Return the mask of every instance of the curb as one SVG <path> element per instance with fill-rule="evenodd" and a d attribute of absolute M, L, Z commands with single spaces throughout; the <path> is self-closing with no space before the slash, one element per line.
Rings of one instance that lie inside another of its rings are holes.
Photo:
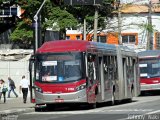
<path fill-rule="evenodd" d="M 35 108 L 21 108 L 23 109 L 18 109 L 6 110 L 0 111 L 0 116 L 3 116 L 6 115 L 4 116 L 9 115 L 16 115 L 24 113 L 34 112 L 35 110 Z"/>

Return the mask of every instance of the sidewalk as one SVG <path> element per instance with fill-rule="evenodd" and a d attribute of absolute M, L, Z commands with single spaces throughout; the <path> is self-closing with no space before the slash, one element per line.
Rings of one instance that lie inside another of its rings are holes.
<path fill-rule="evenodd" d="M 7 99 L 6 103 L 3 103 L 3 98 L 2 96 L 0 103 L 0 115 L 7 114 L 18 114 L 22 113 L 35 111 L 34 110 L 34 104 L 30 102 L 30 98 L 28 96 L 27 102 L 25 105 L 23 102 L 23 98 L 21 97 L 16 98 L 16 97 L 7 98 Z"/>

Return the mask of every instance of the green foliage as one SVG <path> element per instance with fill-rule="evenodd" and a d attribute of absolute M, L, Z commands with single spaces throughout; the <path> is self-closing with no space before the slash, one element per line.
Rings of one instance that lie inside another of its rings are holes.
<path fill-rule="evenodd" d="M 141 24 L 138 26 L 142 29 L 144 29 L 148 31 L 149 32 L 153 32 L 154 30 L 154 26 L 150 24 L 146 23 L 147 24 Z"/>
<path fill-rule="evenodd" d="M 33 40 L 33 31 L 32 31 L 30 26 L 28 25 L 23 21 L 22 21 L 18 23 L 16 28 L 12 34 L 11 33 L 10 39 L 14 41 L 15 42 L 19 42 L 17 43 L 23 44 L 23 48 L 29 48 L 29 45 L 30 47 Z"/>
<path fill-rule="evenodd" d="M 54 29 L 52 30 L 57 30 L 65 32 L 65 28 L 67 27 L 71 27 L 74 28 L 81 23 L 82 25 L 83 23 L 83 19 L 85 18 L 87 22 L 87 26 L 88 30 L 94 29 L 93 28 L 94 18 L 94 14 L 95 6 L 91 5 L 87 6 L 67 6 L 63 4 L 63 0 L 48 0 L 43 7 L 40 13 L 41 13 L 41 15 L 42 31 L 44 32 L 47 27 Z M 31 28 L 32 23 L 34 22 L 33 19 L 34 16 L 38 10 L 44 0 L 18 0 L 18 2 L 17 2 L 21 7 L 21 8 L 25 10 L 25 12 L 22 16 L 22 19 L 19 19 L 17 23 L 16 28 L 11 35 L 11 37 L 10 37 L 12 41 L 20 42 L 24 43 L 29 46 L 33 41 L 33 31 Z M 98 27 L 102 29 L 105 28 L 105 22 L 104 22 L 108 15 L 109 17 L 111 14 L 112 8 L 113 10 L 111 3 L 115 0 L 104 0 L 102 5 L 98 7 L 99 15 L 99 22 Z M 4 0 L 0 0 L 0 2 L 2 1 Z"/>
<path fill-rule="evenodd" d="M 0 0 L 0 3 L 7 2 L 10 0 Z"/>
<path fill-rule="evenodd" d="M 57 22 L 58 26 L 59 24 L 60 29 L 65 29 L 67 27 L 73 27 L 77 25 L 78 24 L 77 20 L 73 17 L 73 15 L 64 10 L 63 10 L 58 7 L 54 7 L 53 9 L 52 7 L 51 15 L 49 15 L 49 20 L 53 20 L 53 21 Z"/>
<path fill-rule="evenodd" d="M 94 19 L 95 9 L 97 6 L 98 12 L 98 28 L 104 29 L 106 24 L 105 21 L 106 18 L 107 20 L 108 16 L 111 17 L 112 15 L 113 8 L 111 2 L 112 4 L 114 0 L 104 0 L 102 5 L 100 6 L 86 5 L 88 6 L 67 6 L 66 9 L 69 13 L 73 14 L 74 17 L 77 18 L 78 22 L 82 24 L 83 24 L 84 17 L 85 18 L 87 23 L 87 27 L 88 31 L 93 30 L 94 26 Z"/>

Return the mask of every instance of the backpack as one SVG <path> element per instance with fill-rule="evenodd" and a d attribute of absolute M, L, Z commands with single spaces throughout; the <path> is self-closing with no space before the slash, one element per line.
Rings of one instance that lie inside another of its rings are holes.
<path fill-rule="evenodd" d="M 4 93 L 8 91 L 8 88 L 7 87 L 3 87 L 2 90 L 3 94 Z"/>
<path fill-rule="evenodd" d="M 2 86 L 2 93 L 6 93 L 8 90 L 7 86 L 4 84 Z"/>

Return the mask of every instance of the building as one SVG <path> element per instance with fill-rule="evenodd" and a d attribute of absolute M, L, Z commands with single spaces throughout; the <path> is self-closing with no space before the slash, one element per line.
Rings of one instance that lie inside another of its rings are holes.
<path fill-rule="evenodd" d="M 145 1 L 147 0 L 141 0 L 141 4 L 136 4 L 138 3 L 127 5 L 129 4 L 125 4 L 121 6 L 121 27 L 122 39 L 122 43 L 126 42 L 130 43 L 134 40 L 129 38 L 131 38 L 131 36 L 137 39 L 138 41 L 138 42 L 137 46 L 140 47 L 147 49 L 147 43 L 150 39 L 151 42 L 150 45 L 151 45 L 153 49 L 160 49 L 160 25 L 159 27 L 160 19 L 160 14 L 159 16 L 160 10 L 160 6 L 159 1 L 155 0 L 151 0 L 150 4 Z M 148 35 L 150 34 L 151 36 Z M 142 3 L 143 2 L 145 3 Z M 123 35 L 124 34 L 126 35 Z"/>
<path fill-rule="evenodd" d="M 117 44 L 121 43 L 121 44 L 129 46 L 136 49 L 147 49 L 147 41 L 150 40 L 150 44 L 153 48 L 154 49 L 160 49 L 160 24 L 159 26 L 160 20 L 160 7 L 159 0 L 151 0 L 151 3 L 147 0 L 121 0 L 120 3 L 121 3 L 119 7 L 120 12 L 120 16 L 119 18 L 117 14 L 117 10 L 115 13 L 115 17 L 111 18 L 106 21 L 106 29 L 102 31 L 97 33 L 97 42 L 102 42 L 112 44 Z M 83 31 L 77 30 L 67 30 L 66 35 L 66 39 L 83 40 Z M 87 34 L 87 40 L 93 41 L 93 32 L 91 32 Z M 121 41 L 118 39 L 119 33 L 121 33 Z M 117 23 L 119 22 L 120 24 Z"/>

